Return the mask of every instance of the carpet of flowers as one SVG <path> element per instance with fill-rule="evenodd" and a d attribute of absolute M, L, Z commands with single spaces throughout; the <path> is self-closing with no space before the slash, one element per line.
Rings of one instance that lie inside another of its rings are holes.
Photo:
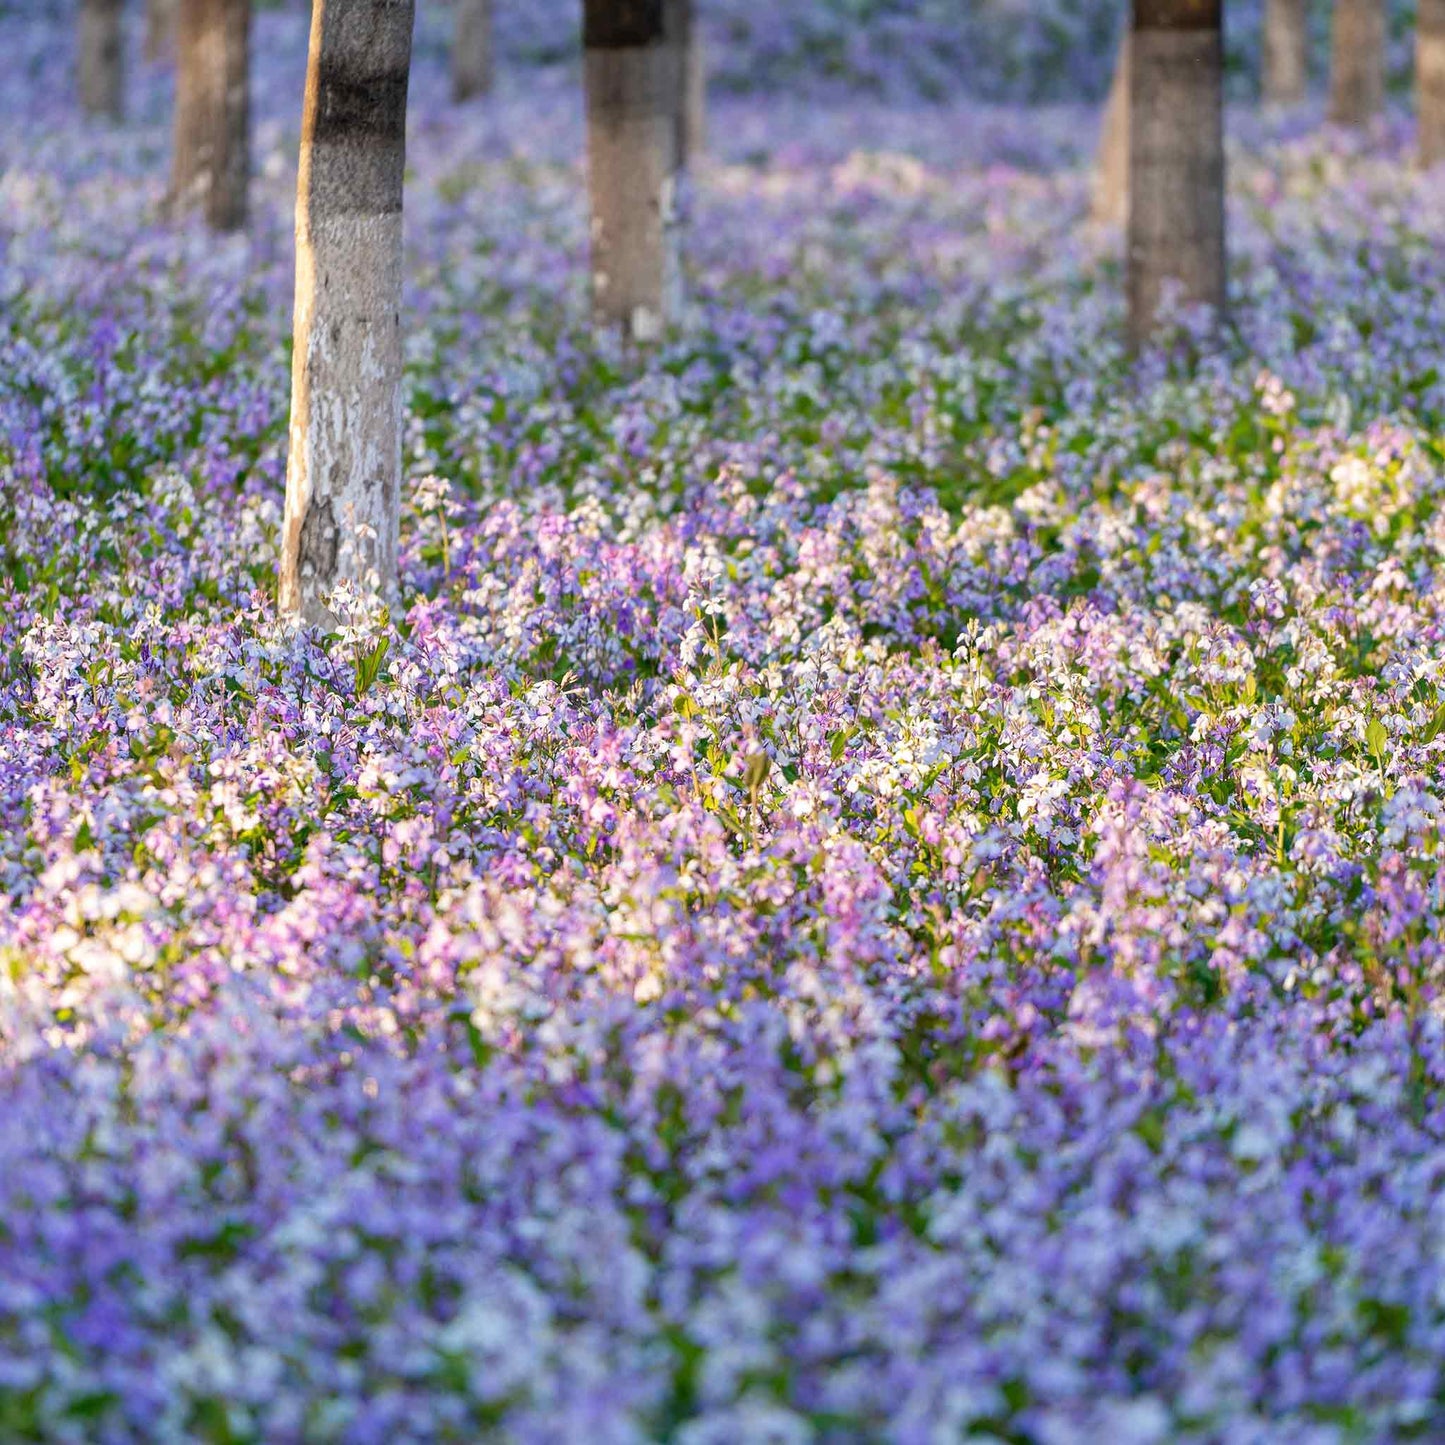
<path fill-rule="evenodd" d="M 70 111 L 66 46 L 50 21 L 6 19 L 0 187 L 0 1439 L 67 1442 L 479 1441 L 797 1445 L 807 1442 L 1330 1442 L 1437 1439 L 1445 1432 L 1445 683 L 1444 184 L 1410 170 L 1405 120 L 1350 139 L 1318 123 L 1231 117 L 1234 318 L 1217 346 L 1181 323 L 1137 366 L 1122 355 L 1119 239 L 1085 224 L 1092 111 L 723 95 L 691 202 L 689 326 L 644 359 L 593 342 L 584 324 L 580 103 L 570 67 L 504 73 L 495 99 L 447 108 L 438 30 L 422 34 L 411 140 L 404 604 L 387 618 L 352 598 L 336 635 L 290 635 L 273 610 L 288 378 L 290 215 L 304 23 L 294 9 L 259 16 L 255 223 L 244 239 L 160 226 L 168 81 L 137 66 L 126 127 L 86 127 Z"/>

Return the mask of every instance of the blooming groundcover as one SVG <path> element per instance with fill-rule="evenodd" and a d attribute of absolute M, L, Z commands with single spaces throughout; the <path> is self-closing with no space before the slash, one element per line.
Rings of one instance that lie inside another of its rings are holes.
<path fill-rule="evenodd" d="M 52 22 L 8 19 L 4 110 L 33 120 L 0 140 L 0 1433 L 14 1440 L 791 1442 L 1352 1441 L 1438 1437 L 1445 1428 L 1445 1040 L 1440 1023 L 1442 749 L 1444 185 L 1411 173 L 1404 126 L 1360 139 L 1232 117 L 1232 320 L 1217 343 L 1184 318 L 1143 361 L 1122 354 L 1119 238 L 1086 226 L 1088 113 L 724 97 L 690 202 L 690 325 L 643 357 L 598 342 L 586 331 L 580 104 L 571 70 L 508 74 L 486 105 L 446 110 L 438 55 L 421 46 L 408 174 L 408 444 L 402 604 L 388 615 L 346 598 L 337 633 L 292 635 L 273 611 L 288 382 L 290 215 L 304 21 L 258 17 L 256 224 L 244 239 L 161 228 L 167 82 L 138 70 L 129 126 L 86 129 L 68 111 L 65 49 Z"/>

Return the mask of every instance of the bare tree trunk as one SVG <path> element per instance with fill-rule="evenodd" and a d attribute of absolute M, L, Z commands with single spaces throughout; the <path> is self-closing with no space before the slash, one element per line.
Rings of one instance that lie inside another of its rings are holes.
<path fill-rule="evenodd" d="M 490 91 L 493 83 L 492 0 L 456 0 L 452 60 L 453 99 L 457 104 Z"/>
<path fill-rule="evenodd" d="M 1380 111 L 1384 104 L 1386 16 L 1384 0 L 1336 0 L 1333 22 L 1331 89 L 1328 117 L 1338 125 L 1362 126 Z"/>
<path fill-rule="evenodd" d="M 1204 303 L 1221 313 L 1225 300 L 1224 169 L 1222 110 L 1222 0 L 1133 0 L 1133 33 L 1131 38 L 1128 260 L 1128 333 L 1131 346 L 1140 347 L 1153 331 L 1164 297 L 1175 287 L 1181 304 Z"/>
<path fill-rule="evenodd" d="M 682 173 L 702 151 L 705 96 L 705 78 L 694 0 L 664 0 L 664 29 L 667 43 L 672 51 L 677 170 Z"/>
<path fill-rule="evenodd" d="M 683 87 L 681 148 L 680 165 L 684 168 L 695 165 L 706 154 L 707 73 L 706 50 L 694 7 L 690 20 L 683 60 Z"/>
<path fill-rule="evenodd" d="M 332 588 L 344 582 L 392 601 L 396 591 L 402 445 L 402 215 L 406 109 L 415 0 L 314 0 L 298 182 L 292 408 L 278 601 L 282 616 L 325 625 L 335 620 L 328 604 Z"/>
<path fill-rule="evenodd" d="M 1445 0 L 1419 0 L 1417 24 L 1417 101 L 1419 160 L 1422 166 L 1429 167 L 1445 162 Z"/>
<path fill-rule="evenodd" d="M 180 0 L 177 40 L 178 60 L 174 123 L 171 204 L 176 214 L 201 210 L 210 226 L 218 230 L 238 229 L 246 222 L 249 175 L 249 56 L 250 0 Z"/>
<path fill-rule="evenodd" d="M 1284 108 L 1301 104 L 1307 97 L 1308 83 L 1307 0 L 1266 0 L 1263 21 L 1263 67 L 1262 98 L 1265 106 Z"/>
<path fill-rule="evenodd" d="M 1130 31 L 1126 29 L 1121 39 L 1109 92 L 1104 111 L 1097 155 L 1092 204 L 1092 217 L 1097 223 L 1124 228 L 1128 217 L 1130 53 Z"/>
<path fill-rule="evenodd" d="M 89 115 L 119 121 L 124 113 L 122 5 L 121 0 L 82 0 L 79 17 L 78 86 L 83 109 Z"/>
<path fill-rule="evenodd" d="M 629 338 L 642 341 L 655 339 L 680 309 L 681 279 L 675 193 L 678 143 L 676 56 L 665 40 L 664 0 L 584 0 L 584 31 L 591 236 L 592 306 L 597 326 L 620 329 Z"/>
<path fill-rule="evenodd" d="M 159 63 L 171 55 L 175 41 L 177 0 L 147 0 L 144 51 L 145 59 L 151 63 Z"/>

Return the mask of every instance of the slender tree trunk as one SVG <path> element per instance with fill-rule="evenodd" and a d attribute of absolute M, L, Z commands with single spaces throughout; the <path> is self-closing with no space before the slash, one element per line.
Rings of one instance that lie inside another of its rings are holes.
<path fill-rule="evenodd" d="M 233 230 L 245 225 L 249 176 L 249 58 L 250 0 L 181 0 L 177 36 L 178 63 L 174 123 L 171 203 L 177 213 L 200 211 L 215 230 Z"/>
<path fill-rule="evenodd" d="M 78 86 L 83 109 L 89 115 L 120 121 L 124 112 L 122 5 L 121 0 L 82 0 L 79 17 Z"/>
<path fill-rule="evenodd" d="M 1445 162 L 1445 0 L 1419 0 L 1417 27 L 1417 102 L 1419 159 L 1422 166 L 1429 167 Z"/>
<path fill-rule="evenodd" d="M 1266 0 L 1263 21 L 1263 67 L 1262 98 L 1265 106 L 1283 108 L 1299 105 L 1307 98 L 1308 85 L 1307 0 Z"/>
<path fill-rule="evenodd" d="M 584 31 L 591 236 L 592 305 L 595 323 L 640 341 L 655 339 L 680 310 L 681 288 L 676 192 L 678 138 L 676 56 L 665 35 L 664 0 L 584 0 Z"/>
<path fill-rule="evenodd" d="M 1122 228 L 1127 224 L 1128 210 L 1129 151 L 1130 33 L 1127 28 L 1120 41 L 1112 80 L 1103 115 L 1095 171 L 1091 216 L 1098 223 Z"/>
<path fill-rule="evenodd" d="M 494 76 L 492 28 L 492 0 L 456 0 L 453 43 L 452 66 L 453 100 L 460 103 L 491 90 Z"/>
<path fill-rule="evenodd" d="M 161 62 L 171 55 L 175 42 L 177 0 L 147 0 L 144 51 L 145 60 L 153 64 Z"/>
<path fill-rule="evenodd" d="M 325 625 L 335 620 L 327 601 L 334 586 L 344 582 L 391 601 L 396 593 L 402 447 L 402 214 L 406 108 L 415 0 L 313 0 L 297 201 L 293 383 L 286 499 L 278 598 L 282 616 Z"/>
<path fill-rule="evenodd" d="M 1134 0 L 1130 63 L 1130 126 L 1128 256 L 1129 341 L 1138 348 L 1154 329 L 1161 304 L 1173 286 L 1182 304 L 1204 303 L 1222 312 L 1225 301 L 1224 170 L 1222 111 L 1222 0 Z"/>
<path fill-rule="evenodd" d="M 706 154 L 707 76 L 707 61 L 703 37 L 694 6 L 690 21 L 683 61 L 683 97 L 680 165 L 685 168 L 696 165 Z"/>
<path fill-rule="evenodd" d="M 1386 17 L 1384 0 L 1336 0 L 1333 21 L 1331 86 L 1329 118 L 1337 124 L 1355 126 L 1364 125 L 1384 107 Z"/>
<path fill-rule="evenodd" d="M 664 29 L 667 43 L 672 49 L 672 79 L 676 134 L 676 164 L 679 172 L 684 172 L 701 153 L 704 137 L 705 75 L 694 0 L 664 0 Z"/>

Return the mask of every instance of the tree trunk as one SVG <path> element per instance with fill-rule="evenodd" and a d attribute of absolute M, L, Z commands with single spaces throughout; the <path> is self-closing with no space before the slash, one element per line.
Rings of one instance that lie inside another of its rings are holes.
<path fill-rule="evenodd" d="M 694 0 L 664 0 L 664 29 L 666 41 L 672 50 L 677 171 L 685 172 L 693 160 L 701 155 L 704 139 L 705 75 Z"/>
<path fill-rule="evenodd" d="M 683 97 L 680 165 L 685 168 L 702 160 L 706 152 L 707 68 L 704 42 L 694 9 L 691 18 L 683 61 Z"/>
<path fill-rule="evenodd" d="M 493 81 L 492 0 L 456 0 L 452 62 L 453 99 L 457 104 L 490 91 Z"/>
<path fill-rule="evenodd" d="M 298 181 L 292 407 L 278 602 L 283 616 L 329 626 L 335 619 L 328 600 L 340 582 L 392 602 L 396 592 L 402 446 L 402 213 L 406 110 L 415 0 L 314 0 Z"/>
<path fill-rule="evenodd" d="M 1307 97 L 1308 83 L 1307 0 L 1266 0 L 1263 21 L 1263 66 L 1262 99 L 1267 107 L 1285 108 L 1300 105 Z"/>
<path fill-rule="evenodd" d="M 1445 0 L 1419 0 L 1417 27 L 1417 97 L 1419 160 L 1422 166 L 1429 167 L 1445 162 Z"/>
<path fill-rule="evenodd" d="M 79 19 L 78 84 L 83 109 L 89 115 L 119 121 L 124 116 L 122 0 L 82 0 Z"/>
<path fill-rule="evenodd" d="M 159 63 L 172 55 L 175 39 L 177 0 L 147 0 L 144 51 L 145 60 L 153 64 Z"/>
<path fill-rule="evenodd" d="M 171 204 L 177 214 L 200 210 L 214 230 L 233 230 L 245 224 L 249 175 L 249 55 L 250 0 L 181 0 L 177 33 L 178 64 L 174 122 Z"/>
<path fill-rule="evenodd" d="M 1123 228 L 1128 218 L 1130 56 L 1130 35 L 1127 28 L 1120 41 L 1112 80 L 1104 111 L 1097 154 L 1091 217 L 1098 223 Z"/>
<path fill-rule="evenodd" d="M 678 142 L 676 55 L 666 42 L 663 0 L 584 0 L 584 32 L 591 237 L 592 306 L 595 324 L 639 341 L 655 339 L 680 310 L 679 240 L 675 201 Z"/>
<path fill-rule="evenodd" d="M 1204 303 L 1221 313 L 1225 300 L 1224 172 L 1222 109 L 1222 69 L 1221 0 L 1134 0 L 1130 63 L 1130 125 L 1128 255 L 1128 329 L 1131 346 L 1142 346 L 1153 330 L 1163 301 L 1172 290 L 1182 304 Z"/>
<path fill-rule="evenodd" d="M 1358 126 L 1365 124 L 1382 109 L 1384 104 L 1386 19 L 1384 0 L 1336 0 L 1333 23 L 1331 89 L 1329 109 L 1329 120 L 1341 125 Z"/>

